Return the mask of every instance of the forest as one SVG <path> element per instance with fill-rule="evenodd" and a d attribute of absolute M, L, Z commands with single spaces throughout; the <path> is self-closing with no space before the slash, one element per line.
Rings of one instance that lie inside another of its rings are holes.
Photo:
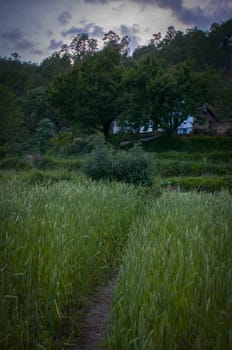
<path fill-rule="evenodd" d="M 178 125 L 190 114 L 200 119 L 202 106 L 210 105 L 219 121 L 231 121 L 232 117 L 232 19 L 222 23 L 213 23 L 209 31 L 204 31 L 196 27 L 182 32 L 169 25 L 165 36 L 155 32 L 148 45 L 136 48 L 131 54 L 129 50 L 130 37 L 121 37 L 112 30 L 105 34 L 101 44 L 87 34 L 78 34 L 69 45 L 63 45 L 60 50 L 47 57 L 39 64 L 21 61 L 19 53 L 12 53 L 10 58 L 0 58 L 0 97 L 1 101 L 0 112 L 1 127 L 0 134 L 0 146 L 2 156 L 7 154 L 44 153 L 52 149 L 59 153 L 60 149 L 75 149 L 75 143 L 87 138 L 85 136 L 101 131 L 107 138 L 112 121 L 116 120 L 120 123 L 129 123 L 135 129 L 152 121 L 154 128 L 160 127 L 169 133 L 174 133 Z"/>

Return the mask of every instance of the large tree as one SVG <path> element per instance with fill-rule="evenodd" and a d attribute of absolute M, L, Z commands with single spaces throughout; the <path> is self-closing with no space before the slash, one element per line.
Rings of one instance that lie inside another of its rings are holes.
<path fill-rule="evenodd" d="M 0 101 L 1 99 L 0 108 L 0 146 L 7 144 L 11 146 L 20 140 L 20 136 L 22 136 L 22 128 L 21 130 L 22 122 L 22 117 L 19 105 L 15 95 L 7 86 L 0 84 Z"/>
<path fill-rule="evenodd" d="M 183 63 L 168 69 L 163 67 L 153 56 L 147 56 L 139 62 L 131 69 L 127 73 L 123 81 L 124 91 L 124 101 L 123 106 L 125 119 L 135 122 L 137 127 L 152 121 L 155 128 L 160 127 L 171 133 L 175 131 L 180 123 L 190 114 L 194 112 L 195 106 L 197 102 L 197 95 L 195 89 L 194 79 L 191 67 L 188 63 Z"/>
<path fill-rule="evenodd" d="M 118 115 L 120 111 L 119 99 L 120 93 L 120 84 L 122 73 L 122 68 L 120 62 L 120 53 L 113 48 L 109 47 L 93 55 L 88 55 L 80 61 L 68 72 L 57 78 L 49 88 L 48 92 L 50 103 L 55 107 L 62 117 L 80 126 L 85 130 L 100 130 L 107 136 L 111 123 Z"/>

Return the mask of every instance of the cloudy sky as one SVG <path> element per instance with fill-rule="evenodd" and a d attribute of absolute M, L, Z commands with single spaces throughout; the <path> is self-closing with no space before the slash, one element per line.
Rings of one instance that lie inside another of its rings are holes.
<path fill-rule="evenodd" d="M 60 48 L 62 44 L 69 44 L 74 36 L 80 33 L 89 33 L 91 37 L 98 39 L 100 45 L 104 34 L 111 29 L 122 36 L 129 35 L 131 39 L 131 50 L 137 46 L 147 44 L 154 33 L 160 32 L 164 34 L 168 26 L 174 25 L 177 30 L 184 30 L 196 26 L 207 31 L 213 22 L 222 22 L 232 17 L 232 0 L 0 0 L 0 57 L 9 57 L 11 53 L 18 52 L 24 61 L 40 62 Z"/>

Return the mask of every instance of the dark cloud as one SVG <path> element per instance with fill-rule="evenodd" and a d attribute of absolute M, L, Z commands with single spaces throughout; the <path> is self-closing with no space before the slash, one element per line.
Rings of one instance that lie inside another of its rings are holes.
<path fill-rule="evenodd" d="M 37 55 L 41 55 L 41 56 L 45 54 L 44 51 L 37 49 L 33 49 L 35 50 L 31 50 L 30 53 Z"/>
<path fill-rule="evenodd" d="M 69 23 L 69 22 L 72 17 L 72 15 L 67 11 L 63 11 L 65 12 L 60 13 L 58 17 L 57 18 L 58 22 L 60 23 L 58 24 L 65 25 L 68 23 Z"/>
<path fill-rule="evenodd" d="M 63 42 L 62 40 L 58 41 L 57 41 L 53 39 L 49 41 L 51 42 L 50 43 L 48 49 L 51 50 L 56 50 L 60 48 L 61 48 L 61 47 L 63 43 Z"/>
<path fill-rule="evenodd" d="M 99 39 L 99 37 L 103 38 L 105 32 L 103 31 L 103 27 L 101 27 L 97 25 L 95 25 L 91 33 L 90 34 L 94 37 L 98 37 Z"/>
<path fill-rule="evenodd" d="M 87 3 L 91 3 L 95 4 L 99 3 L 104 4 L 110 1 L 111 0 L 83 0 Z"/>
<path fill-rule="evenodd" d="M 72 26 L 71 28 L 66 31 L 64 31 L 61 33 L 63 37 L 72 36 L 74 36 L 78 34 L 87 33 L 93 36 L 94 37 L 103 37 L 104 33 L 103 28 L 93 23 L 89 23 L 82 27 L 76 27 Z"/>
<path fill-rule="evenodd" d="M 232 16 L 232 10 L 230 6 L 231 4 L 231 0 L 210 0 L 207 4 L 206 10 L 201 9 L 200 7 L 196 5 L 194 0 L 192 2 L 192 8 L 186 8 L 183 4 L 183 0 L 128 0 L 132 2 L 139 4 L 144 7 L 148 5 L 152 5 L 157 6 L 161 8 L 171 10 L 173 15 L 180 21 L 184 24 L 202 26 L 200 25 L 207 26 L 214 21 L 219 21 L 228 18 Z M 112 0 L 83 0 L 87 3 L 97 4 L 103 4 L 112 2 Z M 213 8 L 213 13 L 211 12 Z"/>
<path fill-rule="evenodd" d="M 18 41 L 15 46 L 15 49 L 18 50 L 28 50 L 33 48 L 34 47 L 34 43 L 32 41 L 25 39 L 21 39 L 23 40 Z"/>
<path fill-rule="evenodd" d="M 18 29 L 14 29 L 16 28 L 9 30 L 11 31 L 4 32 L 1 34 L 1 38 L 4 40 L 6 40 L 10 41 L 14 43 L 23 39 L 25 35 L 25 33 Z"/>
<path fill-rule="evenodd" d="M 12 49 L 17 50 L 28 50 L 33 48 L 34 47 L 34 43 L 26 38 L 26 34 L 22 31 L 18 29 L 14 28 L 6 32 L 1 33 L 0 36 L 3 42 L 3 45 L 10 45 Z"/>

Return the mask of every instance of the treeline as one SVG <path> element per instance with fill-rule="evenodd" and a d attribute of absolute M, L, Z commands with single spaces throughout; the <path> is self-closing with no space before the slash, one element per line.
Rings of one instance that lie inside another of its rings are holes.
<path fill-rule="evenodd" d="M 178 31 L 172 26 L 168 27 L 166 35 L 154 34 L 148 45 L 136 48 L 131 57 L 129 53 L 130 38 L 126 36 L 122 38 L 111 30 L 105 34 L 103 48 L 99 50 L 97 41 L 86 34 L 78 34 L 69 45 L 63 45 L 60 50 L 44 60 L 39 65 L 29 62 L 21 62 L 18 53 L 12 54 L 12 58 L 0 58 L 0 119 L 1 123 L 0 134 L 1 155 L 7 152 L 17 153 L 26 152 L 45 152 L 50 148 L 76 150 L 75 144 L 80 143 L 80 135 L 84 133 L 93 133 L 99 130 L 107 136 L 113 121 L 117 119 L 119 124 L 136 128 L 151 123 L 156 127 L 160 127 L 170 132 L 174 132 L 181 121 L 189 114 L 200 117 L 203 105 L 207 104 L 212 106 L 218 118 L 222 120 L 231 120 L 232 116 L 232 19 L 222 23 L 214 23 L 208 32 L 196 28 L 190 29 L 185 32 Z"/>

